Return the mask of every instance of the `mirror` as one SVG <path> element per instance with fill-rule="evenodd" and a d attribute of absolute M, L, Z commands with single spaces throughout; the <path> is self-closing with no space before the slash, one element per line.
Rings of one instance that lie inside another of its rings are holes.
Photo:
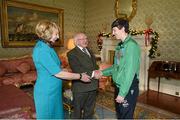
<path fill-rule="evenodd" d="M 115 12 L 115 17 L 117 18 L 121 18 L 128 19 L 128 21 L 132 21 L 130 20 L 135 16 L 137 9 L 137 0 L 115 0 L 115 4 L 114 8 Z"/>

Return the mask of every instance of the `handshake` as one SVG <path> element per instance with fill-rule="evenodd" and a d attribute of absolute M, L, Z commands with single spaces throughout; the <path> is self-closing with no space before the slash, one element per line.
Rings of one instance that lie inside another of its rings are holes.
<path fill-rule="evenodd" d="M 102 73 L 101 70 L 94 70 L 91 77 L 89 76 L 85 73 L 81 73 L 81 75 L 80 80 L 84 82 L 91 82 L 90 78 L 91 80 L 91 78 L 100 79 L 102 77 Z"/>
<path fill-rule="evenodd" d="M 100 70 L 94 70 L 93 72 L 93 76 L 91 77 L 94 77 L 96 79 L 100 79 L 102 76 L 102 71 Z"/>

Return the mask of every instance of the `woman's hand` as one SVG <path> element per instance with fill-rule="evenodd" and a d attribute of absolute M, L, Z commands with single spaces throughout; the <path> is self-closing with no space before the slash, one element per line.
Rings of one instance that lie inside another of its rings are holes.
<path fill-rule="evenodd" d="M 85 73 L 81 73 L 80 78 L 81 81 L 86 82 L 91 82 L 90 77 L 91 76 L 89 76 Z"/>

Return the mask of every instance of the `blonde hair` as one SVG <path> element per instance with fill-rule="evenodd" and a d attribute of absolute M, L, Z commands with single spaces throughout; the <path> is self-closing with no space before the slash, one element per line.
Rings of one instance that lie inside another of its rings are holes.
<path fill-rule="evenodd" d="M 53 32 L 57 30 L 57 31 L 61 30 L 59 28 L 56 24 L 56 23 L 46 20 L 45 20 L 38 22 L 38 23 L 35 28 L 35 31 L 39 38 L 41 38 L 48 42 L 49 42 L 49 41 L 52 37 Z"/>

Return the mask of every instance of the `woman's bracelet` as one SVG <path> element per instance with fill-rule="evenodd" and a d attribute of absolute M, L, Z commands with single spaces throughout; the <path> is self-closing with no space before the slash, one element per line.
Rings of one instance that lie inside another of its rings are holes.
<path fill-rule="evenodd" d="M 81 80 L 82 76 L 81 72 L 80 75 L 79 73 L 80 77 L 79 79 Z"/>

